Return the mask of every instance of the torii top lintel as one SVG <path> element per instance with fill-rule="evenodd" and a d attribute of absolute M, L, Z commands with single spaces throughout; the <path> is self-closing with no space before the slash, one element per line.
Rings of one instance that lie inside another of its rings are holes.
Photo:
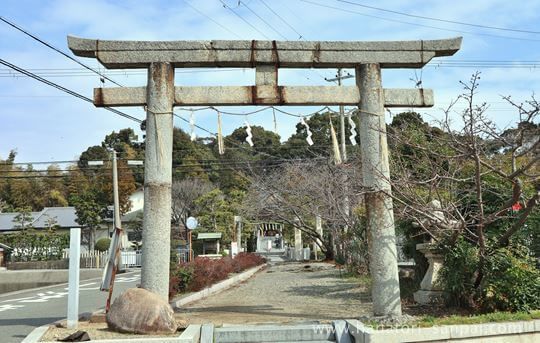
<path fill-rule="evenodd" d="M 273 65 L 283 68 L 353 68 L 359 65 L 369 63 L 377 63 L 383 68 L 418 68 L 423 66 L 435 57 L 453 55 L 461 48 L 462 37 L 437 40 L 395 41 L 373 41 L 367 42 L 345 41 L 258 41 L 254 40 L 176 41 L 122 41 L 87 39 L 68 36 L 68 45 L 76 56 L 97 58 L 106 67 L 112 69 L 137 68 L 147 68 L 151 62 L 167 62 L 173 64 L 175 68 L 204 67 L 236 67 L 240 68 Z"/>

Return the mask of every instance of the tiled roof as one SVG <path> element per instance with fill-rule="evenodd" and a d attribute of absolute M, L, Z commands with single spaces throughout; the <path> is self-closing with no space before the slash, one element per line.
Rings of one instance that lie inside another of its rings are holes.
<path fill-rule="evenodd" d="M 38 229 L 49 228 L 48 221 L 53 219 L 57 225 L 61 228 L 68 228 L 81 227 L 81 225 L 77 223 L 77 217 L 74 207 L 46 207 L 40 212 L 31 212 L 32 222 L 28 225 Z M 17 230 L 17 224 L 14 220 L 18 213 L 0 213 L 0 231 L 12 231 Z"/>
<path fill-rule="evenodd" d="M 221 239 L 222 235 L 222 233 L 198 233 L 197 238 L 197 240 L 208 239 Z"/>

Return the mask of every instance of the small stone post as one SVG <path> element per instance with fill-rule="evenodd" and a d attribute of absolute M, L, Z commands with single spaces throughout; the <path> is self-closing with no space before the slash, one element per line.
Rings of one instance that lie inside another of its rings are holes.
<path fill-rule="evenodd" d="M 234 216 L 234 219 L 236 231 L 236 238 L 238 253 L 242 252 L 242 217 L 240 216 Z"/>
<path fill-rule="evenodd" d="M 145 161 L 144 201 L 142 263 L 141 283 L 143 288 L 160 295 L 164 299 L 168 301 L 170 250 L 171 208 L 172 158 L 173 109 L 174 97 L 174 67 L 169 63 L 151 63 L 148 69 L 146 134 Z"/>
<path fill-rule="evenodd" d="M 316 233 L 320 235 L 321 239 L 316 238 L 317 242 L 314 243 L 314 254 L 316 261 L 318 258 L 318 252 L 320 252 L 320 249 L 319 244 L 323 243 L 322 242 L 321 240 L 323 236 L 322 222 L 321 217 L 317 215 L 316 218 L 315 225 Z"/>
<path fill-rule="evenodd" d="M 302 232 L 299 228 L 295 227 L 294 229 L 295 249 L 295 260 L 299 261 L 303 260 L 303 249 L 302 236 Z"/>
<path fill-rule="evenodd" d="M 372 287 L 373 311 L 376 316 L 401 316 L 401 308 L 397 258 L 396 238 L 395 234 L 392 199 L 389 195 L 391 191 L 387 141 L 384 111 L 384 96 L 381 81 L 381 72 L 379 64 L 363 64 L 356 68 L 356 82 L 360 92 L 360 136 L 362 155 L 363 183 L 369 192 L 365 196 L 369 236 L 370 268 L 373 282 Z"/>
<path fill-rule="evenodd" d="M 80 250 L 81 228 L 71 228 L 70 231 L 69 266 L 68 285 L 68 295 L 67 318 L 67 325 L 68 329 L 76 329 L 78 325 L 79 299 L 80 257 Z"/>

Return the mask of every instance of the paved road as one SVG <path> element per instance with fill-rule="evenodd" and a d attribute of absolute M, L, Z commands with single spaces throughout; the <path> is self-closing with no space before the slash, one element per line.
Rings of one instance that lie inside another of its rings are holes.
<path fill-rule="evenodd" d="M 67 309 L 67 284 L 50 286 L 8 293 L 0 295 L 0 342 L 5 343 L 21 342 L 34 328 L 65 318 Z M 100 278 L 81 281 L 80 286 L 80 298 L 79 313 L 94 311 L 105 306 L 107 293 L 99 291 Z M 140 270 L 119 274 L 116 279 L 113 297 L 119 294 L 125 289 L 135 287 L 140 281 Z"/>

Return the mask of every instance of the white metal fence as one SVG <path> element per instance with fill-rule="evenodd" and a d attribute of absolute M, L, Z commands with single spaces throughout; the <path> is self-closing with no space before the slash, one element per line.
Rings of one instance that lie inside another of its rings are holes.
<path fill-rule="evenodd" d="M 142 252 L 140 251 L 122 251 L 121 254 L 121 261 L 123 266 L 126 267 L 141 267 L 142 263 Z"/>

